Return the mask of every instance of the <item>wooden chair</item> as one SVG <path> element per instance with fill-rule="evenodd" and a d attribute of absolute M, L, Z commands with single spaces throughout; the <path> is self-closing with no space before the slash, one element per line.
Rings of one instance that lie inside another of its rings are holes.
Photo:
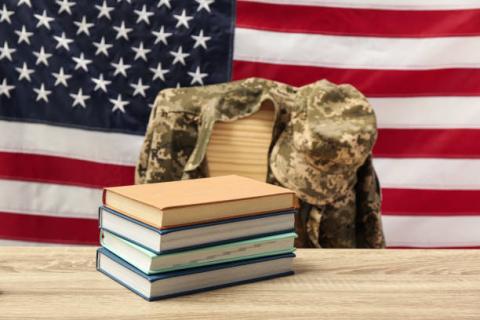
<path fill-rule="evenodd" d="M 267 173 L 268 150 L 271 140 L 274 116 L 274 106 L 270 103 L 264 103 L 259 111 L 248 117 L 232 122 L 217 122 L 214 127 L 209 145 L 208 144 L 207 154 L 210 176 L 216 176 L 232 174 L 236 174 L 252 178 L 265 182 Z"/>

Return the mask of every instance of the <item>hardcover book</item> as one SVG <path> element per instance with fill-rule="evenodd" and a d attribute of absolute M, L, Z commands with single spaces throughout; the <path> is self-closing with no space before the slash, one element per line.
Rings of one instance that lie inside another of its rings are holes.
<path fill-rule="evenodd" d="M 259 237 L 285 233 L 289 232 L 293 232 L 295 210 L 291 209 L 290 210 L 268 213 L 251 216 L 245 216 L 223 220 L 161 230 L 136 220 L 105 207 L 99 208 L 99 223 L 101 228 L 115 234 L 157 254 L 168 253 L 182 251 L 231 242 L 249 239 L 253 237 Z"/>
<path fill-rule="evenodd" d="M 257 258 L 272 255 L 291 253 L 295 250 L 294 243 L 295 233 L 288 233 L 271 236 L 262 237 L 202 248 L 174 253 L 157 255 L 131 242 L 116 236 L 108 231 L 101 230 L 101 245 L 146 274 L 152 274 L 177 270 L 186 269 L 222 263 Z"/>
<path fill-rule="evenodd" d="M 293 253 L 225 263 L 221 264 L 178 271 L 167 272 L 154 275 L 147 275 L 104 248 L 100 248 L 97 252 L 97 269 L 119 283 L 147 300 L 154 300 L 209 290 L 282 276 L 293 274 L 292 261 L 295 256 Z"/>
<path fill-rule="evenodd" d="M 116 211 L 159 229 L 172 228 L 172 227 L 258 214 L 283 210 L 298 206 L 294 192 L 278 186 L 260 182 L 252 179 L 234 175 L 216 177 L 149 184 L 105 188 L 103 196 L 104 205 Z"/>

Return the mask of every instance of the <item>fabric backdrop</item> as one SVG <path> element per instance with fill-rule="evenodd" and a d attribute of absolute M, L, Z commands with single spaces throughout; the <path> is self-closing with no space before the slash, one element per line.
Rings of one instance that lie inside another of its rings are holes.
<path fill-rule="evenodd" d="M 98 236 L 96 216 L 102 187 L 133 183 L 133 168 L 140 146 L 151 97 L 162 87 L 198 85 L 253 76 L 264 77 L 299 86 L 323 78 L 338 83 L 352 83 L 369 98 L 378 116 L 379 137 L 373 154 L 383 193 L 383 221 L 388 247 L 480 247 L 480 54 L 480 2 L 468 0 L 284 0 L 230 1 L 222 0 L 92 1 L 88 9 L 73 1 L 0 0 L 0 216 L 0 238 L 43 242 L 95 244 Z M 88 50 L 80 50 L 83 41 L 90 41 Z M 230 44 L 232 25 L 235 24 L 232 48 Z M 131 52 L 118 55 L 126 46 Z M 106 121 L 98 125 L 99 114 Z M 89 87 L 79 87 L 87 81 Z"/>

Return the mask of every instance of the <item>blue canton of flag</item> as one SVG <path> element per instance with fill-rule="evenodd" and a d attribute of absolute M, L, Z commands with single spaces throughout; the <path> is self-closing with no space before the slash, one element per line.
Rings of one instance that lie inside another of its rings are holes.
<path fill-rule="evenodd" d="M 0 118 L 7 120 L 43 123 L 97 130 L 140 134 L 144 132 L 154 98 L 159 90 L 168 87 L 202 85 L 227 81 L 230 77 L 233 30 L 233 0 L 158 0 L 154 1 L 130 0 L 73 1 L 69 0 L 0 0 Z"/>

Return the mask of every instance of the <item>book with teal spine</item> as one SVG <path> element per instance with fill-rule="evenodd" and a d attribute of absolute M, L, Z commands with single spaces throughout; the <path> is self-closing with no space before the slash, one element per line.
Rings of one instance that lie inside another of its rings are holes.
<path fill-rule="evenodd" d="M 152 274 L 199 267 L 242 260 L 251 259 L 273 255 L 292 253 L 295 249 L 294 244 L 295 232 L 289 232 L 281 234 L 259 237 L 251 239 L 222 244 L 185 251 L 166 254 L 157 254 L 145 249 L 138 245 L 114 234 L 106 230 L 101 230 L 101 245 L 146 274 Z"/>

